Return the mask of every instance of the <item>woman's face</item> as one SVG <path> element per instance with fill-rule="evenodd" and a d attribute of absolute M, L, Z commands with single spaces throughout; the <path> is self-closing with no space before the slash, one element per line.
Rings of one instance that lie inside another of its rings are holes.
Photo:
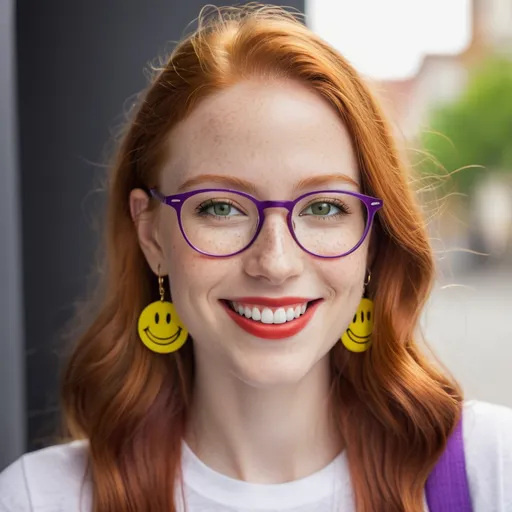
<path fill-rule="evenodd" d="M 263 228 L 254 243 L 244 252 L 225 258 L 216 258 L 203 255 L 191 248 L 181 234 L 175 209 L 161 204 L 150 228 L 138 228 L 142 247 L 153 269 L 169 275 L 173 303 L 192 337 L 200 372 L 202 364 L 214 365 L 219 372 L 227 372 L 252 386 L 267 387 L 300 381 L 328 353 L 350 323 L 362 295 L 368 252 L 368 240 L 353 253 L 342 258 L 324 259 L 308 254 L 297 245 L 290 233 L 284 208 L 265 209 Z M 353 148 L 347 130 L 333 109 L 317 94 L 291 81 L 265 83 L 248 80 L 207 98 L 173 130 L 169 139 L 168 159 L 162 171 L 159 189 L 165 195 L 207 188 L 233 189 L 249 193 L 260 200 L 293 200 L 302 194 L 316 190 L 340 190 L 359 191 L 360 176 Z M 221 251 L 240 243 L 247 212 L 231 200 L 222 204 L 202 204 L 202 217 L 195 208 L 189 213 L 197 217 L 193 235 Z M 324 215 L 340 213 L 339 207 L 305 204 L 304 216 L 296 220 L 322 235 L 313 245 L 319 248 L 334 232 Z M 267 328 L 262 321 L 282 322 L 287 321 Z M 352 211 L 351 216 L 361 216 L 359 223 L 364 223 L 361 211 Z M 302 303 L 318 301 L 309 305 L 304 316 Z M 245 320 L 232 307 L 250 315 Z M 138 198 L 136 193 L 132 198 L 132 209 Z"/>

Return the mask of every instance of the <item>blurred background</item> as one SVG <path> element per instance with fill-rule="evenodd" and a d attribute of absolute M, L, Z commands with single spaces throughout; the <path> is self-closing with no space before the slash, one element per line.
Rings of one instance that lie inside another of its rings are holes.
<path fill-rule="evenodd" d="M 96 190 L 103 174 L 113 137 L 138 92 L 146 85 L 145 69 L 154 58 L 168 51 L 206 2 L 195 0 L 120 0 L 76 2 L 61 0 L 0 0 L 0 326 L 0 470 L 25 451 L 53 443 L 59 426 L 58 377 L 62 347 L 62 330 L 73 313 L 75 301 L 85 295 L 88 276 L 93 272 L 104 196 Z M 438 264 L 438 281 L 422 318 L 422 333 L 435 354 L 463 385 L 467 396 L 512 406 L 512 141 L 512 0 L 289 0 L 281 3 L 306 13 L 306 24 L 341 51 L 368 80 L 393 122 L 402 155 L 412 163 L 412 180 L 426 213 Z"/>

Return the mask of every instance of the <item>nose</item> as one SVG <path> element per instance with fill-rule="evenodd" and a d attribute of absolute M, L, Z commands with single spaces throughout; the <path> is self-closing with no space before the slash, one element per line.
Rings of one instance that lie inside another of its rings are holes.
<path fill-rule="evenodd" d="M 279 285 L 292 278 L 301 274 L 303 270 L 304 254 L 293 238 L 288 227 L 285 213 L 273 211 L 266 214 L 263 226 L 255 242 L 245 253 L 244 269 L 247 274 L 252 277 L 265 280 L 274 285 Z"/>

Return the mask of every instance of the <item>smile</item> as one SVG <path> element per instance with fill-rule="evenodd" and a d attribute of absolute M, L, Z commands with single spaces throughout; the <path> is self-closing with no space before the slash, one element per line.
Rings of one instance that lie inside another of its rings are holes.
<path fill-rule="evenodd" d="M 228 304 L 234 311 L 245 317 L 254 321 L 258 321 L 265 324 L 281 324 L 295 320 L 305 313 L 309 302 L 300 303 L 282 307 L 273 307 L 247 304 L 229 301 Z"/>
<path fill-rule="evenodd" d="M 248 333 L 256 337 L 264 339 L 282 339 L 289 338 L 297 334 L 307 326 L 323 299 L 309 301 L 287 301 L 291 304 L 273 305 L 268 299 L 266 306 L 254 304 L 261 301 L 247 301 L 239 302 L 223 300 L 220 301 L 227 313 L 238 326 Z"/>
<path fill-rule="evenodd" d="M 161 346 L 169 345 L 177 340 L 180 337 L 182 330 L 179 326 L 177 331 L 174 335 L 164 338 L 160 338 L 150 332 L 150 328 L 148 327 L 144 329 L 144 331 L 148 338 L 154 343 L 158 345 L 163 345 Z"/>
<path fill-rule="evenodd" d="M 351 341 L 357 344 L 365 344 L 369 342 L 370 335 L 364 336 L 358 336 L 355 334 L 349 329 L 348 328 L 347 333 L 348 337 L 352 340 Z"/>

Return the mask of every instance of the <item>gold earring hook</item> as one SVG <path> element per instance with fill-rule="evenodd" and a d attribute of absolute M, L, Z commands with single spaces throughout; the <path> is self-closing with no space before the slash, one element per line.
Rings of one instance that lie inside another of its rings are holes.
<path fill-rule="evenodd" d="M 363 290 L 363 297 L 368 297 L 368 292 L 367 287 L 371 280 L 371 272 L 368 268 L 367 270 L 367 274 L 364 285 Z"/>
<path fill-rule="evenodd" d="M 371 279 L 371 272 L 368 268 L 367 272 L 367 276 L 364 284 L 365 288 L 370 283 Z"/>
<path fill-rule="evenodd" d="M 160 265 L 158 265 L 158 281 L 159 285 L 160 301 L 163 302 L 164 302 L 165 294 L 165 292 L 163 284 L 164 279 L 163 278 L 160 274 Z"/>

